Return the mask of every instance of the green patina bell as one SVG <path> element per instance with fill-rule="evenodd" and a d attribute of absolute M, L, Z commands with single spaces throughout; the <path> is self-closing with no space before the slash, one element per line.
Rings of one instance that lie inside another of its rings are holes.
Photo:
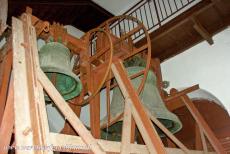
<path fill-rule="evenodd" d="M 40 49 L 39 54 L 39 59 L 41 68 L 45 73 L 66 101 L 73 98 L 79 95 L 82 89 L 82 85 L 80 80 L 72 71 L 71 61 L 71 57 L 69 49 L 62 44 L 57 42 L 51 42 L 46 44 Z M 47 96 L 45 98 L 48 102 L 51 99 Z"/>
<path fill-rule="evenodd" d="M 176 115 L 172 113 L 166 108 L 164 103 L 162 100 L 156 85 L 157 83 L 155 74 L 151 71 L 149 71 L 148 74 L 143 91 L 141 93 L 139 96 L 145 107 L 154 116 L 169 130 L 173 133 L 177 132 L 182 128 L 182 124 Z M 124 110 L 124 99 L 120 90 L 119 87 L 117 87 L 113 89 L 113 95 L 111 105 L 111 121 L 120 115 Z M 108 127 L 108 130 L 104 129 L 104 131 L 102 134 L 102 138 L 106 138 L 105 137 L 107 133 L 107 138 L 110 140 L 115 140 L 117 141 L 121 139 L 120 137 L 122 128 L 122 122 L 121 120 L 114 124 Z M 130 76 L 139 72 L 145 69 L 141 63 L 139 62 L 138 66 L 136 66 L 135 67 L 136 63 L 133 64 L 125 63 L 126 69 L 129 76 Z M 143 77 L 143 75 L 138 77 L 131 80 L 131 81 L 136 90 L 140 84 Z M 156 129 L 161 137 L 165 136 L 161 130 L 156 127 Z M 105 118 L 101 120 L 101 125 L 103 125 L 107 123 L 107 117 L 105 117 Z M 131 65 L 135 65 L 131 67 L 128 66 Z M 118 134 L 114 137 L 115 135 L 113 134 Z M 108 133 L 105 132 L 108 131 Z"/>

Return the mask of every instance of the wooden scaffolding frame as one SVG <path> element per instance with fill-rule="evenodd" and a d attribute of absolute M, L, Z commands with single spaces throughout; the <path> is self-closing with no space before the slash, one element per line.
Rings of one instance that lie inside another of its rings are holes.
<path fill-rule="evenodd" d="M 3 116 L 2 123 L 0 130 L 0 135 L 6 136 L 6 141 L 0 141 L 0 153 L 7 153 L 7 149 L 1 148 L 9 145 L 14 126 L 15 142 L 15 148 L 17 153 L 53 153 L 53 151 L 84 153 L 157 153 L 205 153 L 216 153 L 214 152 L 208 152 L 204 135 L 207 137 L 217 153 L 225 153 L 222 146 L 200 114 L 186 94 L 190 90 L 184 91 L 171 98 L 180 97 L 193 116 L 198 125 L 200 132 L 204 151 L 189 150 L 169 131 L 153 116 L 144 108 L 120 60 L 118 59 L 113 61 L 111 69 L 125 98 L 124 121 L 121 142 L 108 141 L 99 139 L 95 139 L 68 105 L 41 69 L 39 64 L 36 35 L 36 31 L 31 22 L 31 14 L 24 13 L 20 19 L 13 17 L 12 21 L 13 41 L 12 39 L 13 53 L 13 72 L 11 77 L 6 105 Z M 80 136 L 74 136 L 55 133 L 50 132 L 49 129 L 46 110 L 43 89 L 50 96 L 61 112 Z M 179 148 L 165 148 L 150 119 L 176 144 Z M 132 116 L 146 144 L 142 145 L 131 143 Z M 197 89 L 196 86 L 193 90 Z"/>

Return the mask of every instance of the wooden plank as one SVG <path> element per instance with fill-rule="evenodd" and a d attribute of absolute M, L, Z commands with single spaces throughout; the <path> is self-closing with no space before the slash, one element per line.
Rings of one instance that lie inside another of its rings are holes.
<path fill-rule="evenodd" d="M 7 23 L 6 25 L 7 20 L 8 8 L 8 0 L 0 0 L 0 35 L 1 35 L 3 31 L 4 33 L 4 31 L 7 27 Z"/>
<path fill-rule="evenodd" d="M 30 14 L 23 13 L 21 17 L 22 22 L 23 20 L 24 39 L 24 43 L 22 43 L 22 45 L 26 50 L 25 55 L 26 59 L 27 75 L 28 87 L 29 91 L 30 109 L 30 114 L 32 121 L 33 127 L 31 131 L 33 131 L 35 136 L 34 139 L 35 146 L 48 146 L 49 144 L 48 139 L 48 135 L 49 131 L 48 122 L 45 105 L 44 95 L 43 90 L 37 78 L 37 69 L 40 68 L 38 56 L 37 43 L 36 33 L 35 29 L 32 25 L 32 23 L 31 19 L 32 15 Z M 47 150 L 43 150 L 31 149 L 33 150 L 37 153 L 54 153 L 51 151 Z"/>
<path fill-rule="evenodd" d="M 34 73 L 34 80 L 35 78 L 34 84 L 35 100 L 37 101 L 36 105 L 38 112 L 39 122 L 42 139 L 42 145 L 48 146 L 50 145 L 49 136 L 49 130 L 48 117 L 46 109 L 46 104 L 45 104 L 43 87 L 41 85 L 38 81 L 37 74 L 37 69 L 40 69 L 39 56 L 38 54 L 36 32 L 35 28 L 31 25 L 30 28 L 31 32 L 29 36 L 29 40 L 31 41 L 30 46 L 31 50 L 30 54 L 31 58 L 31 61 L 34 67 L 33 70 L 36 70 L 32 73 Z M 45 153 L 50 154 L 54 153 L 51 151 L 47 151 L 46 149 Z M 30 20 L 32 16 L 31 14 L 27 14 L 27 18 L 30 18 Z"/>
<path fill-rule="evenodd" d="M 0 139 L 1 137 L 0 144 L 0 153 L 3 154 L 7 154 L 9 149 L 8 148 L 10 144 L 12 134 L 13 134 L 14 119 L 13 102 L 13 94 L 14 96 L 13 87 L 13 83 L 11 82 L 9 89 L 6 105 L 4 113 L 2 120 L 2 124 L 0 128 Z"/>
<path fill-rule="evenodd" d="M 47 117 L 45 109 L 45 104 L 43 91 L 38 84 L 36 70 L 39 66 L 38 57 L 36 34 L 31 22 L 31 16 L 28 14 L 24 14 L 21 16 L 21 20 L 13 18 L 13 72 L 15 77 L 14 80 L 14 97 L 15 125 L 15 134 L 16 146 L 21 148 L 16 149 L 16 153 L 52 153 L 52 151 L 44 150 L 38 150 L 34 148 L 41 146 L 48 146 L 47 137 L 49 129 Z M 32 150 L 20 150 L 29 146 Z M 46 126 L 43 124 L 46 119 Z"/>
<path fill-rule="evenodd" d="M 98 93 L 90 102 L 90 124 L 91 132 L 94 138 L 100 138 L 100 93 Z"/>
<path fill-rule="evenodd" d="M 16 146 L 21 147 L 30 146 L 34 146 L 36 142 L 34 139 L 37 138 L 34 131 L 32 131 L 34 127 L 34 123 L 33 122 L 35 119 L 31 116 L 30 103 L 30 99 L 28 78 L 27 74 L 28 70 L 27 71 L 26 51 L 24 47 L 22 45 L 24 42 L 24 30 L 23 23 L 18 19 L 13 17 L 12 21 L 13 41 L 13 73 L 15 77 L 13 81 L 14 91 L 14 104 L 15 118 L 14 116 L 15 122 L 15 136 Z M 26 151 L 20 150 L 16 150 L 17 153 L 28 153 L 32 154 L 37 152 L 32 150 Z"/>
<path fill-rule="evenodd" d="M 9 50 L 4 60 L 3 65 L 3 75 L 1 83 L 0 92 L 0 126 L 1 124 L 1 123 L 4 111 L 7 95 L 9 82 L 10 78 L 10 75 L 12 67 L 12 50 Z"/>
<path fill-rule="evenodd" d="M 192 115 L 199 127 L 203 131 L 210 142 L 217 153 L 221 153 L 222 154 L 227 153 L 224 150 L 223 146 L 221 145 L 219 141 L 216 137 L 213 132 L 205 121 L 202 116 L 196 108 L 194 104 L 192 102 L 187 95 L 182 96 L 181 98 Z"/>
<path fill-rule="evenodd" d="M 71 151 L 77 154 L 80 150 L 81 153 L 89 153 L 90 151 L 89 149 L 81 137 L 77 136 L 65 135 L 64 134 L 50 133 L 50 138 L 52 143 L 55 148 L 55 146 L 60 147 L 64 147 L 67 145 L 76 145 L 75 147 L 75 151 Z M 96 139 L 99 145 L 104 149 L 106 153 L 120 153 L 121 147 L 121 142 L 108 141 L 99 139 Z M 147 154 L 149 153 L 147 147 L 146 149 L 146 145 L 143 145 L 131 144 L 130 151 L 130 153 L 134 153 Z M 62 150 L 68 152 L 72 152 L 70 151 L 72 150 L 63 148 Z M 78 147 L 80 148 L 77 148 Z"/>
<path fill-rule="evenodd" d="M 181 96 L 196 90 L 199 89 L 199 85 L 194 85 L 194 86 L 187 88 L 181 91 L 178 91 L 174 88 L 173 87 L 170 91 L 170 96 L 166 97 L 164 100 L 167 108 L 171 111 L 176 110 L 178 108 L 185 106 L 185 105 L 181 99 L 180 100 L 180 96 Z"/>
<path fill-rule="evenodd" d="M 165 153 L 164 146 L 154 128 L 141 102 L 137 93 L 132 85 L 132 84 L 120 60 L 119 60 L 115 63 L 113 63 L 111 68 L 120 88 L 123 95 L 125 99 L 130 98 L 132 104 L 132 114 L 136 123 L 145 142 L 149 149 L 150 154 L 151 153 Z"/>
<path fill-rule="evenodd" d="M 88 153 L 90 152 L 89 149 L 82 139 L 78 136 L 64 135 L 65 134 L 50 133 L 50 137 L 53 147 L 57 147 L 58 148 L 62 151 L 65 152 L 84 153 Z M 106 153 L 119 153 L 121 152 L 120 150 L 121 144 L 120 142 L 101 140 L 102 139 L 97 139 L 98 144 L 104 149 Z M 146 145 L 136 144 L 130 144 L 130 153 L 143 154 L 148 154 L 149 152 Z M 171 148 L 165 148 L 167 153 L 172 154 L 184 154 L 184 153 L 181 149 Z M 193 154 L 203 154 L 203 151 L 190 150 L 189 152 Z M 215 154 L 215 152 L 210 152 L 207 154 Z M 68 145 L 70 146 L 65 146 Z"/>
<path fill-rule="evenodd" d="M 132 105 L 129 99 L 128 98 L 125 102 L 124 113 L 123 118 L 122 131 L 122 135 L 121 150 L 121 154 L 128 154 L 130 153 L 130 149 L 131 135 L 131 126 L 132 118 L 131 109 L 131 105 Z"/>
<path fill-rule="evenodd" d="M 135 121 L 132 115 L 131 126 L 131 143 L 134 143 L 136 139 L 135 140 L 136 136 L 135 137 L 136 133 L 135 135 L 136 131 L 136 126 Z"/>
<path fill-rule="evenodd" d="M 107 125 L 108 123 L 107 127 L 107 129 L 110 122 L 111 115 L 110 104 L 110 92 L 111 86 L 110 88 L 111 82 L 111 80 L 110 80 L 106 82 L 106 102 L 107 116 Z"/>
<path fill-rule="evenodd" d="M 103 149 L 100 146 L 90 133 L 86 128 L 84 125 L 76 115 L 66 103 L 62 96 L 61 96 L 57 90 L 50 81 L 47 77 L 42 71 L 43 70 L 38 70 L 38 74 L 39 80 L 43 87 L 54 102 L 59 109 L 70 123 L 76 131 L 82 138 L 84 142 L 88 145 L 91 150 L 96 153 L 104 153 Z"/>
<path fill-rule="evenodd" d="M 184 94 L 190 93 L 194 91 L 199 89 L 199 85 L 198 84 L 193 86 L 192 86 L 183 90 L 176 92 L 175 95 L 170 96 L 165 98 L 164 100 L 166 103 L 166 105 L 168 101 L 169 102 L 180 97 L 181 96 L 186 95 Z"/>

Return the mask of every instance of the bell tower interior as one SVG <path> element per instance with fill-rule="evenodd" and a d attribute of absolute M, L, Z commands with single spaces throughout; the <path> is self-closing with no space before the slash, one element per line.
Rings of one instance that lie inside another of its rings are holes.
<path fill-rule="evenodd" d="M 230 63 L 225 59 L 228 54 L 221 51 L 230 49 L 229 39 L 230 9 L 230 2 L 226 0 L 153 0 L 117 1 L 95 0 L 65 1 L 37 0 L 33 1 L 21 0 L 0 0 L 0 143 L 0 154 L 15 153 L 40 153 L 120 153 L 124 154 L 129 153 L 217 153 L 230 153 L 230 128 L 229 107 L 227 94 L 228 90 L 226 86 L 228 79 L 219 80 L 221 75 L 227 78 L 230 73 L 226 68 Z M 213 49 L 219 49 L 219 53 L 212 53 Z M 210 50 L 210 54 L 200 49 Z M 223 93 L 219 94 L 220 87 Z"/>

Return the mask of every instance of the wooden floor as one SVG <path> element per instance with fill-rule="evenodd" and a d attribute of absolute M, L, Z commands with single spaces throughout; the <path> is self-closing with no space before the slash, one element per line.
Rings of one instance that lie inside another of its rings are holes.
<path fill-rule="evenodd" d="M 160 58 L 161 62 L 178 54 L 184 51 L 202 41 L 206 40 L 210 45 L 214 43 L 212 37 L 217 33 L 228 27 L 230 24 L 230 0 L 202 0 L 202 1 L 187 11 L 178 16 L 158 29 L 150 34 L 151 39 L 152 43 L 152 56 Z M 140 40 L 137 45 L 141 45 L 142 43 Z"/>

